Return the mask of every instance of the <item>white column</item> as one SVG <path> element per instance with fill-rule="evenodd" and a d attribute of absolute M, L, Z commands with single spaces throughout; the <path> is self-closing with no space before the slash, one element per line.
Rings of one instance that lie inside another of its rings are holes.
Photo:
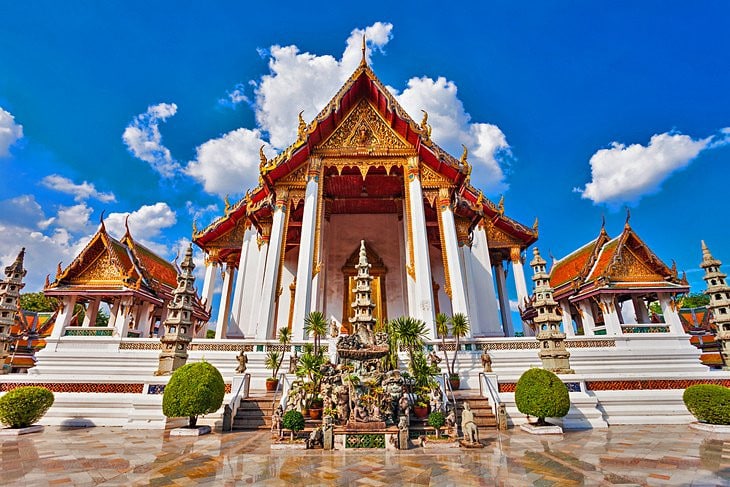
<path fill-rule="evenodd" d="M 237 321 L 240 332 L 247 338 L 251 337 L 254 333 L 255 319 L 252 319 L 252 313 L 260 295 L 261 283 L 260 278 L 257 282 L 257 275 L 260 257 L 260 249 L 257 241 L 258 237 L 257 230 L 253 226 L 251 229 L 253 233 L 248 249 L 244 270 L 244 274 L 243 287 L 240 289 L 236 288 L 236 295 L 240 294 L 241 298 L 239 313 Z M 242 269 L 239 266 L 239 274 Z"/>
<path fill-rule="evenodd" d="M 247 337 L 258 337 L 257 325 L 262 304 L 261 294 L 262 294 L 263 281 L 266 269 L 266 264 L 268 255 L 270 234 L 270 226 L 266 226 L 264 234 L 261 237 L 261 242 L 258 255 L 256 273 L 254 282 L 255 286 L 253 290 L 251 307 L 249 321 Z M 265 329 L 261 334 L 265 336 Z"/>
<path fill-rule="evenodd" d="M 422 320 L 427 324 L 428 336 L 432 340 L 436 335 L 434 328 L 434 303 L 426 227 L 424 206 L 422 189 L 419 177 L 418 157 L 413 157 L 409 160 L 408 171 L 408 184 L 410 208 L 412 221 L 411 225 L 414 251 L 416 302 L 416 317 Z"/>
<path fill-rule="evenodd" d="M 223 278 L 223 285 L 221 294 L 217 319 L 215 339 L 222 339 L 226 337 L 227 333 L 228 321 L 230 316 L 231 294 L 233 283 L 233 278 L 234 268 L 230 263 L 226 263 Z"/>
<path fill-rule="evenodd" d="M 595 321 L 593 315 L 592 308 L 588 301 L 580 301 L 575 303 L 580 311 L 581 319 L 585 336 L 595 336 Z"/>
<path fill-rule="evenodd" d="M 277 291 L 276 287 L 279 268 L 279 264 L 286 213 L 286 206 L 288 202 L 288 192 L 282 190 L 278 195 L 274 209 L 269 247 L 267 253 L 258 318 L 256 330 L 256 340 L 264 340 L 269 338 L 273 335 L 274 319 L 273 314 Z"/>
<path fill-rule="evenodd" d="M 620 320 L 616 308 L 615 301 L 612 295 L 605 295 L 600 297 L 600 301 L 602 305 L 602 309 L 606 330 L 606 334 L 610 336 L 617 336 L 622 334 Z"/>
<path fill-rule="evenodd" d="M 111 303 L 110 307 L 108 327 L 114 328 L 121 299 L 117 298 Z"/>
<path fill-rule="evenodd" d="M 510 252 L 510 257 L 517 295 L 517 303 L 521 308 L 525 308 L 525 301 L 528 297 L 527 287 L 524 272 L 523 264 L 521 256 L 521 250 L 517 247 L 513 247 Z M 534 331 L 529 327 L 523 325 L 524 336 L 534 336 Z"/>
<path fill-rule="evenodd" d="M 669 330 L 671 334 L 685 335 L 685 332 L 675 306 L 671 299 L 670 294 L 660 293 L 658 297 L 664 318 L 665 323 L 669 326 Z"/>
<path fill-rule="evenodd" d="M 133 317 L 133 304 L 134 298 L 131 296 L 124 296 L 121 300 L 115 321 L 116 334 L 122 338 L 126 338 L 130 323 Z"/>
<path fill-rule="evenodd" d="M 241 253 L 237 270 L 233 299 L 229 329 L 237 336 L 244 336 L 243 325 L 241 318 L 241 311 L 245 297 L 244 291 L 246 279 L 251 279 L 247 274 L 248 270 L 247 263 L 252 253 L 251 247 L 255 246 L 254 240 L 257 232 L 251 226 L 245 231 L 241 248 Z"/>
<path fill-rule="evenodd" d="M 86 311 L 82 325 L 83 327 L 87 327 L 94 326 L 96 322 L 96 317 L 97 317 L 100 304 L 100 298 L 97 297 L 90 301 L 87 306 Z"/>
<path fill-rule="evenodd" d="M 512 324 L 511 313 L 508 294 L 507 294 L 505 270 L 501 261 L 498 261 L 495 265 L 495 269 L 497 285 L 497 289 L 499 297 L 500 309 L 504 334 L 507 337 L 514 336 L 514 329 Z"/>
<path fill-rule="evenodd" d="M 464 273 L 466 284 L 467 293 L 466 298 L 469 311 L 469 337 L 473 337 L 478 329 L 479 325 L 483 320 L 479 313 L 479 308 L 478 304 L 480 299 L 476 293 L 476 287 L 474 269 L 473 256 L 470 248 L 467 244 L 459 247 L 460 260 Z"/>
<path fill-rule="evenodd" d="M 473 256 L 475 293 L 475 300 L 479 309 L 478 314 L 480 322 L 476 324 L 472 324 L 474 336 L 495 336 L 502 335 L 499 314 L 497 308 L 497 298 L 494 286 L 493 273 L 485 227 L 481 225 L 474 230 L 471 251 Z"/>
<path fill-rule="evenodd" d="M 216 263 L 212 261 L 208 261 L 206 264 L 206 269 L 201 297 L 204 303 L 207 310 L 210 311 L 212 307 L 212 303 L 215 285 L 215 277 L 216 273 L 215 271 Z"/>
<path fill-rule="evenodd" d="M 441 211 L 441 226 L 440 231 L 443 231 L 443 241 L 445 245 L 446 255 L 451 293 L 452 314 L 461 313 L 469 318 L 469 310 L 467 305 L 465 281 L 459 258 L 459 245 L 448 190 L 441 188 L 439 192 L 438 206 L 437 211 Z"/>
<path fill-rule="evenodd" d="M 416 304 L 417 300 L 416 295 L 415 281 L 408 271 L 408 267 L 415 269 L 415 263 L 411 262 L 410 253 L 410 247 L 408 227 L 408 219 L 405 214 L 402 220 L 403 224 L 401 230 L 402 233 L 401 238 L 403 245 L 403 257 L 402 262 L 405 262 L 403 288 L 406 295 L 406 302 L 405 315 L 416 317 Z"/>
<path fill-rule="evenodd" d="M 140 332 L 140 338 L 145 338 L 149 337 L 150 333 L 150 327 L 152 323 L 152 316 L 155 306 L 155 304 L 151 302 L 145 302 L 141 307 L 140 317 L 137 328 Z"/>
<path fill-rule="evenodd" d="M 292 336 L 294 340 L 304 339 L 304 320 L 311 310 L 312 296 L 312 273 L 316 219 L 318 208 L 317 202 L 319 178 L 319 162 L 311 161 L 305 195 L 299 250 L 296 279 L 296 285 L 292 325 Z"/>
<path fill-rule="evenodd" d="M 69 296 L 65 296 L 61 298 L 61 310 L 57 316 L 55 324 L 51 334 L 51 339 L 58 339 L 65 335 L 65 328 L 69 325 L 74 314 L 74 308 L 77 298 L 74 294 Z"/>
<path fill-rule="evenodd" d="M 638 323 L 650 323 L 650 319 L 647 307 L 643 299 L 640 297 L 632 295 L 632 301 L 636 319 Z"/>
<path fill-rule="evenodd" d="M 561 307 L 562 315 L 563 330 L 567 337 L 575 337 L 575 331 L 573 325 L 570 309 L 570 303 L 566 300 L 561 300 L 560 303 Z"/>

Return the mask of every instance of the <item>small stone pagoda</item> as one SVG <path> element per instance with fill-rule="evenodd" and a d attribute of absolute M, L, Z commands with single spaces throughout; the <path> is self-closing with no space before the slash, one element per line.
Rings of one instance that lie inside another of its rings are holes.
<path fill-rule="evenodd" d="M 5 268 L 5 276 L 0 282 L 0 374 L 9 373 L 10 367 L 5 367 L 5 362 L 8 356 L 11 339 L 10 334 L 11 327 L 15 324 L 16 316 L 20 308 L 19 303 L 20 290 L 26 285 L 22 282 L 28 271 L 23 267 L 25 248 L 22 248 L 13 264 Z"/>
<path fill-rule="evenodd" d="M 730 358 L 730 287 L 725 280 L 727 275 L 721 272 L 720 269 L 722 262 L 714 258 L 704 241 L 702 241 L 703 262 L 699 266 L 706 271 L 703 277 L 707 286 L 705 293 L 710 297 L 709 308 L 711 314 L 710 321 L 715 325 L 717 333 L 717 338 L 721 344 L 721 353 L 723 361 L 725 365 L 722 369 L 729 370 Z"/>
<path fill-rule="evenodd" d="M 543 368 L 558 374 L 570 374 L 575 372 L 570 367 L 569 361 L 570 353 L 566 350 L 564 341 L 566 336 L 560 329 L 562 319 L 558 311 L 558 304 L 553 297 L 553 290 L 549 282 L 549 276 L 546 270 L 546 261 L 540 256 L 539 249 L 535 247 L 533 251 L 534 257 L 530 263 L 533 270 L 533 277 L 534 287 L 531 305 L 535 310 L 535 314 L 532 320 L 537 331 L 536 337 L 540 343 L 539 356 L 543 364 Z"/>
<path fill-rule="evenodd" d="M 181 265 L 181 270 L 177 278 L 177 287 L 173 292 L 173 298 L 168 305 L 167 317 L 163 324 L 165 332 L 161 339 L 162 345 L 162 351 L 159 358 L 159 366 L 156 375 L 168 375 L 186 363 L 188 357 L 187 348 L 192 339 L 194 330 L 194 305 L 197 295 L 194 286 L 193 270 L 195 266 L 192 258 L 192 243 L 187 249 Z"/>

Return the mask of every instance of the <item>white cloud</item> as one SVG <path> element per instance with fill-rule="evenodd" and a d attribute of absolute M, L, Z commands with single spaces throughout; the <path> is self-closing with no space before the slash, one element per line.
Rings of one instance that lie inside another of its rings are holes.
<path fill-rule="evenodd" d="M 233 90 L 227 92 L 225 97 L 218 100 L 219 104 L 227 107 L 234 108 L 242 102 L 249 103 L 249 99 L 245 93 L 245 86 L 240 83 L 235 86 Z"/>
<path fill-rule="evenodd" d="M 177 104 L 160 103 L 156 105 L 150 105 L 145 113 L 137 115 L 125 130 L 122 137 L 130 152 L 136 157 L 149 163 L 154 170 L 164 177 L 172 177 L 180 166 L 172 157 L 170 151 L 162 143 L 162 137 L 159 130 L 159 124 L 177 113 Z"/>
<path fill-rule="evenodd" d="M 253 130 L 242 128 L 226 133 L 220 138 L 210 140 L 196 148 L 196 159 L 190 162 L 184 171 L 203 184 L 206 192 L 221 195 L 243 193 L 248 188 L 256 185 L 259 172 L 259 148 L 264 145 L 269 157 L 273 156 L 269 144 L 262 140 L 261 132 L 257 129 Z"/>
<path fill-rule="evenodd" d="M 59 209 L 57 217 L 54 223 L 58 226 L 72 232 L 78 232 L 88 229 L 90 222 L 90 216 L 93 210 L 84 203 L 83 203 L 69 207 L 62 207 Z"/>
<path fill-rule="evenodd" d="M 469 160 L 473 167 L 476 182 L 490 192 L 497 192 L 506 189 L 503 172 L 497 159 L 500 152 L 509 152 L 509 147 L 505 135 L 496 125 L 485 123 L 471 123 L 471 117 L 465 110 L 463 104 L 457 95 L 457 85 L 441 76 L 435 80 L 427 77 L 414 77 L 409 80 L 406 89 L 400 94 L 396 93 L 398 101 L 415 120 L 420 121 L 421 110 L 428 111 L 428 122 L 432 127 L 432 139 L 455 157 L 460 157 L 463 143 L 469 151 Z"/>
<path fill-rule="evenodd" d="M 80 184 L 76 184 L 70 179 L 57 174 L 53 174 L 44 177 L 41 183 L 48 188 L 64 193 L 73 195 L 75 201 L 80 202 L 91 198 L 96 199 L 102 202 L 112 202 L 116 201 L 115 194 L 100 192 L 96 189 L 94 184 L 84 181 Z"/>
<path fill-rule="evenodd" d="M 392 24 L 377 22 L 365 29 L 354 29 L 348 38 L 345 50 L 339 60 L 330 55 L 320 56 L 306 52 L 301 54 L 298 47 L 293 45 L 283 47 L 275 45 L 270 48 L 269 74 L 262 76 L 255 89 L 255 109 L 258 126 L 269 135 L 271 145 L 279 150 L 292 143 L 296 139 L 297 114 L 303 110 L 305 120 L 310 121 L 327 103 L 360 63 L 362 35 L 365 33 L 369 48 L 367 54 L 370 59 L 372 48 L 381 50 L 391 38 Z"/>
<path fill-rule="evenodd" d="M 23 127 L 15 122 L 14 116 L 0 107 L 0 157 L 5 157 L 9 155 L 9 148 L 18 140 L 23 137 Z"/>
<path fill-rule="evenodd" d="M 662 184 L 672 173 L 685 167 L 703 150 L 708 147 L 713 138 L 694 140 L 689 136 L 680 134 L 662 133 L 651 137 L 648 145 L 633 144 L 628 146 L 614 141 L 610 148 L 598 150 L 590 159 L 592 179 L 584 188 L 575 188 L 574 191 L 581 193 L 582 198 L 589 199 L 596 203 L 606 203 L 611 206 L 636 202 L 643 196 L 657 192 Z"/>
<path fill-rule="evenodd" d="M 45 216 L 42 208 L 33 195 L 27 194 L 0 201 L 0 222 L 11 225 L 22 225 L 37 228 L 44 222 Z"/>
<path fill-rule="evenodd" d="M 143 205 L 137 210 L 131 212 L 115 213 L 111 213 L 104 220 L 107 230 L 112 236 L 121 237 L 125 232 L 125 221 L 129 216 L 128 223 L 133 238 L 147 244 L 155 245 L 150 242 L 150 240 L 160 235 L 161 231 L 176 224 L 177 220 L 176 213 L 164 202 L 158 202 L 152 205 Z M 166 248 L 162 253 L 167 253 Z"/>

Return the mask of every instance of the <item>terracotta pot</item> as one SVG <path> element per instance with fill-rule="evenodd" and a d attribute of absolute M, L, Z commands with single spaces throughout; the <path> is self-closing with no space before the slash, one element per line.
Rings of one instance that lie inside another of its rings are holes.
<path fill-rule="evenodd" d="M 301 412 L 302 414 L 305 418 L 310 416 L 310 410 L 308 408 L 304 407 Z"/>
<path fill-rule="evenodd" d="M 449 383 L 452 390 L 459 390 L 460 386 L 460 378 L 449 378 Z"/>
<path fill-rule="evenodd" d="M 322 414 L 322 409 L 320 408 L 311 408 L 309 411 L 309 415 L 310 419 L 314 420 L 318 420 L 321 418 Z"/>
<path fill-rule="evenodd" d="M 422 406 L 414 405 L 413 409 L 415 416 L 419 419 L 425 419 L 428 415 L 428 406 Z"/>
<path fill-rule="evenodd" d="M 269 392 L 274 392 L 276 389 L 278 385 L 279 380 L 277 379 L 272 379 L 270 378 L 266 380 L 266 391 Z"/>

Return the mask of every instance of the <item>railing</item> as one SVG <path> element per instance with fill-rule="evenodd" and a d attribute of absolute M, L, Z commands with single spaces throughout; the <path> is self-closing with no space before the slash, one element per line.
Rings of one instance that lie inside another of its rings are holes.
<path fill-rule="evenodd" d="M 479 372 L 479 381 L 480 395 L 483 397 L 488 397 L 495 417 L 497 418 L 498 426 L 502 423 L 500 422 L 507 418 L 500 418 L 500 411 L 502 403 L 499 397 L 498 388 L 492 383 L 484 372 Z"/>
<path fill-rule="evenodd" d="M 64 331 L 64 336 L 73 336 L 77 337 L 84 336 L 97 336 L 110 337 L 114 335 L 115 329 L 114 327 L 95 327 L 67 326 Z"/>
<path fill-rule="evenodd" d="M 291 385 L 285 373 L 280 373 L 279 378 L 272 402 L 271 408 L 272 414 L 275 409 L 277 395 L 281 392 L 281 397 L 278 403 L 282 406 L 282 410 L 286 408 L 286 399 L 288 395 Z"/>
<path fill-rule="evenodd" d="M 443 373 L 435 379 L 440 383 L 442 389 L 443 399 L 444 404 L 451 403 L 454 408 L 456 407 L 456 402 L 454 394 L 447 373 Z M 449 393 L 452 399 L 449 402 Z"/>
<path fill-rule="evenodd" d="M 237 389 L 233 394 L 229 403 L 226 407 L 227 408 L 226 415 L 229 415 L 227 422 L 224 414 L 224 420 L 223 431 L 230 431 L 232 428 L 233 419 L 236 416 L 237 410 L 240 406 L 241 400 L 247 398 L 249 394 L 250 382 L 251 377 L 249 373 L 245 373 L 243 379 L 239 384 Z"/>

